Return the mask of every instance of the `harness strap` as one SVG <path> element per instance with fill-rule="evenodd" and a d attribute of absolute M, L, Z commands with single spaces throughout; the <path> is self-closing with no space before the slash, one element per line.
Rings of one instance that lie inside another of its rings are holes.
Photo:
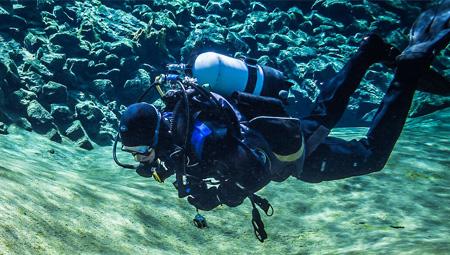
<path fill-rule="evenodd" d="M 267 216 L 272 216 L 274 211 L 272 206 L 270 204 L 267 199 L 262 198 L 259 196 L 255 194 L 250 194 L 249 198 L 252 204 L 253 209 L 252 210 L 252 224 L 256 238 L 261 242 L 265 242 L 263 241 L 268 237 L 262 220 L 259 211 L 256 206 L 257 205 L 264 211 Z"/>
<path fill-rule="evenodd" d="M 260 214 L 259 212 L 255 205 L 255 203 L 252 198 L 250 198 L 252 205 L 253 209 L 252 210 L 252 224 L 254 231 L 254 233 L 256 237 L 260 242 L 264 242 L 265 239 L 267 239 L 267 234 L 265 230 L 263 220 L 262 222 Z"/>
<path fill-rule="evenodd" d="M 258 69 L 256 65 L 253 65 L 249 63 L 248 64 L 247 61 L 245 63 L 247 67 L 248 71 L 248 78 L 246 86 L 244 92 L 252 94 L 254 91 L 256 86 L 257 78 L 257 71 Z"/>

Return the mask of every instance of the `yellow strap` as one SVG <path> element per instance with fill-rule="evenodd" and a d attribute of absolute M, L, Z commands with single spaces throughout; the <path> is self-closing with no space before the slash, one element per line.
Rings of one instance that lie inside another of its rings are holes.
<path fill-rule="evenodd" d="M 155 180 L 160 183 L 161 183 L 165 182 L 161 179 L 156 170 L 152 172 L 152 175 Z M 163 166 L 164 168 L 166 167 L 162 164 L 160 159 L 159 158 L 156 160 L 159 166 Z"/>
<path fill-rule="evenodd" d="M 154 86 L 156 87 L 157 91 L 160 95 L 162 98 L 164 95 L 164 93 L 159 85 Z"/>
<path fill-rule="evenodd" d="M 156 171 L 153 171 L 152 175 L 155 180 L 160 183 L 164 183 L 163 182 Z"/>
<path fill-rule="evenodd" d="M 292 154 L 286 155 L 281 155 L 274 153 L 273 153 L 279 161 L 286 162 L 291 162 L 299 159 L 304 153 L 304 143 L 302 143 L 302 145 L 300 149 L 296 152 Z"/>

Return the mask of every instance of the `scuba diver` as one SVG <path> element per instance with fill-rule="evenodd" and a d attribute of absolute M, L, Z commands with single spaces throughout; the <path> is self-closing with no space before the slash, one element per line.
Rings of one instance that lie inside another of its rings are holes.
<path fill-rule="evenodd" d="M 381 170 L 386 163 L 403 128 L 419 79 L 428 71 L 435 56 L 446 47 L 450 39 L 450 1 L 446 0 L 440 5 L 421 14 L 411 28 L 409 46 L 401 52 L 374 33 L 365 37 L 357 51 L 333 78 L 325 82 L 309 116 L 300 119 L 289 116 L 284 108 L 283 95 L 290 86 L 281 72 L 269 67 L 261 66 L 248 59 L 244 61 L 209 52 L 199 55 L 192 65 L 184 66 L 196 79 L 187 76 L 182 79 L 172 74 L 159 76 L 153 85 L 172 79 L 178 87 L 161 94 L 165 107 L 161 110 L 149 103 L 141 102 L 130 105 L 120 118 L 119 134 L 123 151 L 131 153 L 140 164 L 136 171 L 140 176 L 153 177 L 160 182 L 175 174 L 174 184 L 180 198 L 187 197 L 188 202 L 198 210 L 210 210 L 222 204 L 232 207 L 240 205 L 245 198 L 249 198 L 253 206 L 252 222 L 257 238 L 262 241 L 267 238 L 256 204 L 269 216 L 273 209 L 266 199 L 254 194 L 272 181 L 281 182 L 291 176 L 306 182 L 317 182 L 334 180 L 367 174 Z M 376 63 L 384 63 L 389 66 L 395 66 L 395 74 L 364 139 L 347 141 L 339 138 L 328 136 L 343 114 L 352 95 L 370 66 Z M 209 89 L 198 84 L 209 83 Z M 117 162 L 115 153 L 117 141 L 114 146 L 114 158 Z"/>

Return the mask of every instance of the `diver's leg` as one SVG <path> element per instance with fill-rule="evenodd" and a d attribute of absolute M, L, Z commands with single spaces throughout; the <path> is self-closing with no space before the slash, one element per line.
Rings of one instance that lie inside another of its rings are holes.
<path fill-rule="evenodd" d="M 410 70 L 406 64 L 398 67 L 395 77 L 386 93 L 369 130 L 365 139 L 346 141 L 342 139 L 331 137 L 327 138 L 307 157 L 301 179 L 310 182 L 316 182 L 339 179 L 366 174 L 381 170 L 387 161 L 402 130 L 412 101 L 418 78 L 416 77 L 404 76 L 406 71 Z"/>
<path fill-rule="evenodd" d="M 307 157 L 301 179 L 310 182 L 318 182 L 326 180 L 332 180 L 365 174 L 381 170 L 388 159 L 403 128 L 419 78 L 428 70 L 435 55 L 442 49 L 446 47 L 450 40 L 450 0 L 444 0 L 440 6 L 422 13 L 416 21 L 411 30 L 409 45 L 397 59 L 397 68 L 393 79 L 374 118 L 366 139 L 347 141 L 341 139 L 329 137 L 322 143 Z"/>
<path fill-rule="evenodd" d="M 393 61 L 399 52 L 393 47 L 382 40 L 379 36 L 373 34 L 365 38 L 365 39 L 356 54 L 350 58 L 343 68 L 332 78 L 324 84 L 309 116 L 303 119 L 307 122 L 308 129 L 316 129 L 319 124 L 331 130 L 341 118 L 348 104 L 350 96 L 353 94 L 368 69 L 372 64 L 383 61 Z"/>

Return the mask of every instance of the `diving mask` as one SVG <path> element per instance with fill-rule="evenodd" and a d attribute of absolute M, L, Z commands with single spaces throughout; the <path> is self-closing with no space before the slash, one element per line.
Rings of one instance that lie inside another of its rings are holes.
<path fill-rule="evenodd" d="M 155 159 L 155 151 L 152 147 L 148 146 L 131 146 L 133 147 L 127 146 L 122 146 L 122 151 L 128 152 L 132 154 L 135 160 L 135 161 L 140 162 L 152 163 Z"/>

